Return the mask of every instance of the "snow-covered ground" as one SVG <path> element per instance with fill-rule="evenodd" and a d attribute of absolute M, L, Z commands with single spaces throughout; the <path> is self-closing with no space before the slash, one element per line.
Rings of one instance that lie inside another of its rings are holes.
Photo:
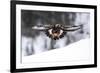
<path fill-rule="evenodd" d="M 35 55 L 25 56 L 22 57 L 22 66 L 21 64 L 20 68 L 23 67 L 25 68 L 26 66 L 28 69 L 28 66 L 33 68 L 36 67 L 34 68 L 39 67 L 45 67 L 50 66 L 48 67 L 53 66 L 60 66 L 64 65 L 62 66 L 67 65 L 67 66 L 72 65 L 80 65 L 89 64 L 93 64 L 94 62 L 94 48 L 93 44 L 91 47 L 91 43 L 92 44 L 90 39 L 88 38 L 89 39 L 84 39 L 77 42 L 69 45 L 63 48 L 56 49 L 49 51 L 41 53 Z"/>

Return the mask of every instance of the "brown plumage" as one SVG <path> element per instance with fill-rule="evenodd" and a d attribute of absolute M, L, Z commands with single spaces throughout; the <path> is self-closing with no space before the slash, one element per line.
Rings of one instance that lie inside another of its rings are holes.
<path fill-rule="evenodd" d="M 83 25 L 73 26 L 63 26 L 59 24 L 54 24 L 56 25 L 48 25 L 34 26 L 31 28 L 34 30 L 45 31 L 47 36 L 51 38 L 52 39 L 56 40 L 60 38 L 65 37 L 63 36 L 67 33 L 65 32 L 72 32 L 77 30 L 81 28 L 82 26 Z M 37 27 L 37 28 L 36 29 L 36 27 Z"/>

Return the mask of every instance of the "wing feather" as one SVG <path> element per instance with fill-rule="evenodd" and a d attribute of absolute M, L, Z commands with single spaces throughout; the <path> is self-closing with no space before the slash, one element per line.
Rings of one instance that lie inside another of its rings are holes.
<path fill-rule="evenodd" d="M 75 31 L 82 28 L 83 25 L 79 25 L 77 26 L 66 26 L 62 29 L 65 31 Z"/>
<path fill-rule="evenodd" d="M 52 26 L 48 25 L 37 25 L 32 27 L 33 30 L 44 31 L 50 28 Z"/>

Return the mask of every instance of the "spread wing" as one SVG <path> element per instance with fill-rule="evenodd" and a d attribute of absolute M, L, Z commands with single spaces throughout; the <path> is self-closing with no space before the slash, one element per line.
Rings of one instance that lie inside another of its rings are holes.
<path fill-rule="evenodd" d="M 75 31 L 82 28 L 83 26 L 84 25 L 80 25 L 76 26 L 64 26 L 63 29 L 65 31 Z"/>
<path fill-rule="evenodd" d="M 52 27 L 50 26 L 52 25 L 37 25 L 32 27 L 33 30 L 44 31 Z"/>

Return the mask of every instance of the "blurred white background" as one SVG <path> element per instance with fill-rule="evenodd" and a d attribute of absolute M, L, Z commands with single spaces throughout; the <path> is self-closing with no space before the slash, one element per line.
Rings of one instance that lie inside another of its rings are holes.
<path fill-rule="evenodd" d="M 0 3 L 0 10 L 1 8 L 0 13 L 0 35 L 1 33 L 0 38 L 0 73 L 10 73 L 10 0 L 1 0 Z M 99 54 L 100 50 L 100 44 L 99 46 L 100 40 L 99 42 L 100 38 L 98 38 L 98 67 L 96 68 L 92 68 L 78 69 L 63 70 L 48 71 L 36 72 L 33 73 L 98 73 L 100 72 L 100 56 L 99 58 L 100 52 Z M 94 5 L 98 5 L 98 24 L 100 24 L 100 19 L 99 21 L 100 17 L 99 18 L 100 14 L 100 4 L 99 0 L 98 1 L 96 0 L 31 0 L 34 1 L 38 1 L 49 2 L 64 3 L 68 3 L 79 4 Z M 99 30 L 100 25 L 98 25 L 98 37 L 100 37 L 100 32 L 99 34 L 100 28 Z M 29 73 L 30 73 L 30 72 L 26 72 Z M 31 72 L 32 73 L 34 72 Z"/>

